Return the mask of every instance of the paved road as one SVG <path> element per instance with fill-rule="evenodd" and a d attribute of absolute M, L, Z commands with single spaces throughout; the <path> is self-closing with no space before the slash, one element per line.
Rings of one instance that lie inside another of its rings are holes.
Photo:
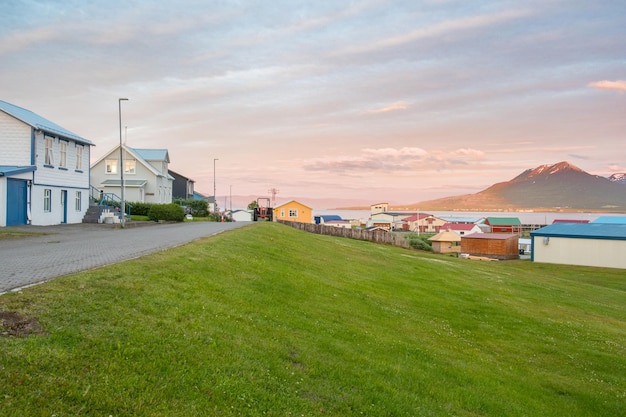
<path fill-rule="evenodd" d="M 188 222 L 190 223 L 160 224 L 122 229 L 100 224 L 84 224 L 49 226 L 28 226 L 6 228 L 46 233 L 46 235 L 6 240 L 0 240 L 0 294 L 27 286 L 47 281 L 53 278 L 119 262 L 187 243 L 193 240 L 251 224 L 247 222 L 218 223 L 214 222 Z"/>

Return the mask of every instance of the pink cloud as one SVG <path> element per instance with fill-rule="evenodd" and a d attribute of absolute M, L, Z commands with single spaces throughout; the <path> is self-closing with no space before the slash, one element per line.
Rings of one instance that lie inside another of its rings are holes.
<path fill-rule="evenodd" d="M 626 81 L 621 80 L 613 81 L 605 80 L 601 80 L 603 81 L 598 81 L 587 84 L 590 87 L 598 89 L 613 90 L 622 91 L 626 91 Z"/>
<path fill-rule="evenodd" d="M 377 109 L 372 109 L 368 111 L 371 113 L 384 113 L 394 111 L 402 110 L 406 110 L 411 104 L 410 102 L 404 101 L 397 101 L 385 107 Z"/>

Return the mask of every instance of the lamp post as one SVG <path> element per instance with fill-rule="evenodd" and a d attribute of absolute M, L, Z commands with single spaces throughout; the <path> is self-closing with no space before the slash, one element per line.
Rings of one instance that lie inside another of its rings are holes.
<path fill-rule="evenodd" d="M 214 158 L 213 160 L 214 164 L 213 168 L 214 189 L 214 215 L 217 211 L 217 205 L 216 186 L 216 161 L 220 159 L 216 158 Z"/>
<path fill-rule="evenodd" d="M 124 228 L 125 224 L 125 211 L 124 180 L 123 152 L 122 135 L 122 130 L 121 107 L 121 101 L 128 101 L 128 98 L 118 98 L 119 112 L 119 127 L 120 149 L 120 176 L 121 184 L 120 182 L 121 190 L 121 208 L 120 206 L 121 214 L 121 227 Z"/>

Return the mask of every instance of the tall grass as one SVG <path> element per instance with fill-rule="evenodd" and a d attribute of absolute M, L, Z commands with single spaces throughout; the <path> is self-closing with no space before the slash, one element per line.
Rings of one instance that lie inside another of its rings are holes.
<path fill-rule="evenodd" d="M 626 416 L 626 278 L 623 270 L 542 265 L 525 261 L 480 263 L 340 238 L 307 234 L 278 224 L 262 223 L 147 257 L 61 279 L 17 293 L 0 296 L 0 312 L 15 312 L 39 324 L 30 336 L 0 336 L 0 416 L 287 416 L 291 415 L 378 416 Z"/>

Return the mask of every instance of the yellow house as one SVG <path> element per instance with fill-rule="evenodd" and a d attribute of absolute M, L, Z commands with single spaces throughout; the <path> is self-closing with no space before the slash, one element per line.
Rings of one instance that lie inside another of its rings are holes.
<path fill-rule="evenodd" d="M 283 220 L 304 223 L 313 223 L 313 209 L 305 205 L 294 200 L 291 200 L 274 208 L 274 220 Z"/>

